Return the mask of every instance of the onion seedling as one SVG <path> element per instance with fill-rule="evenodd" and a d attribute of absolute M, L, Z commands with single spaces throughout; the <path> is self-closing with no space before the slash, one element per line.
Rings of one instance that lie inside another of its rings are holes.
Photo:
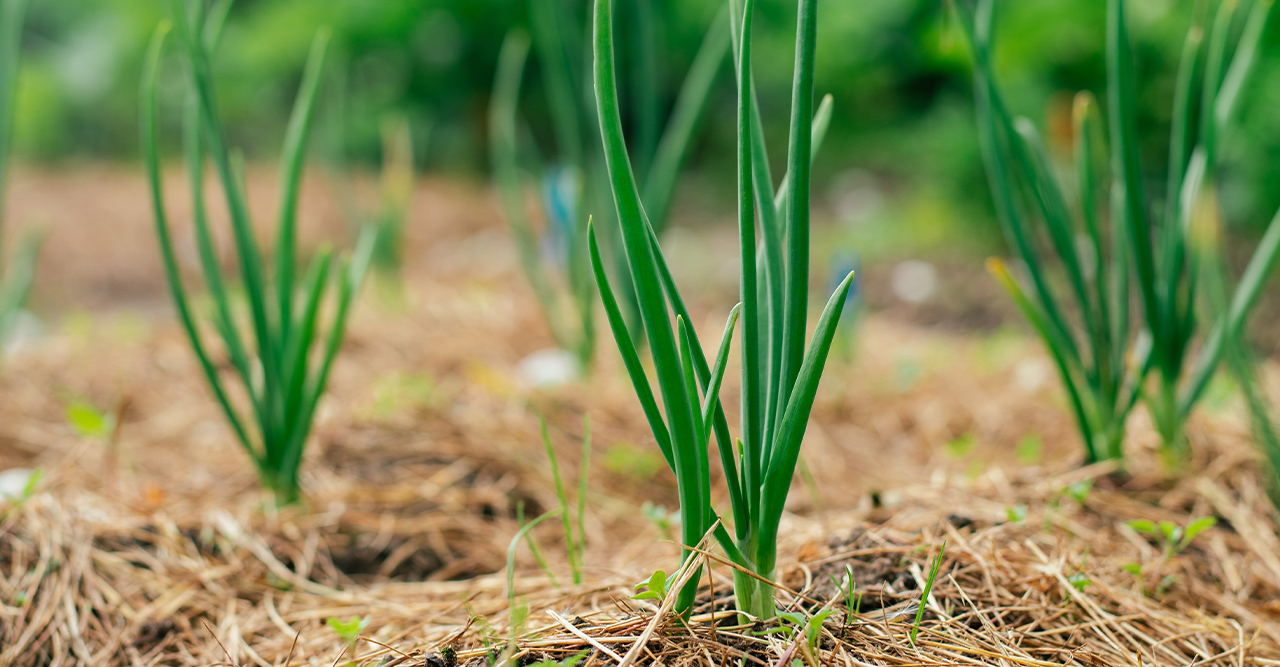
<path fill-rule="evenodd" d="M 18 76 L 18 67 L 21 48 L 22 30 L 29 0 L 0 0 L 0 233 L 3 229 L 3 213 L 5 198 L 5 188 L 13 136 L 13 118 Z M 0 342 L 8 340 L 30 288 L 41 239 L 36 233 L 25 234 L 15 252 L 12 266 L 3 267 L 3 238 L 0 234 L 0 268 L 5 270 L 0 276 Z"/>
<path fill-rule="evenodd" d="M 713 365 L 707 360 L 679 290 L 673 280 L 648 213 L 624 137 L 615 64 L 613 0 L 596 0 L 594 7 L 595 90 L 605 156 L 630 277 L 649 347 L 663 409 L 659 405 L 610 282 L 593 227 L 588 232 L 590 259 L 613 335 L 657 444 L 677 479 L 681 519 L 681 537 L 686 563 L 705 534 L 713 534 L 733 563 L 737 609 L 760 620 L 775 617 L 774 586 L 778 531 L 810 413 L 852 277 L 847 275 L 827 304 L 806 350 L 808 312 L 810 168 L 815 133 L 813 75 L 817 1 L 799 0 L 787 177 L 775 194 L 751 84 L 751 22 L 755 0 L 731 1 L 738 89 L 738 197 L 742 302 L 731 311 Z M 741 319 L 742 420 L 739 438 L 732 440 L 718 396 L 737 320 Z M 709 444 L 714 434 L 732 507 L 732 535 L 711 504 Z M 696 577 L 678 590 L 674 610 L 683 615 L 690 613 L 697 585 Z"/>
<path fill-rule="evenodd" d="M 185 127 L 186 164 L 191 185 L 196 242 L 204 278 L 213 306 L 210 318 L 225 347 L 229 368 L 226 372 L 201 333 L 192 302 L 181 275 L 164 200 L 159 147 L 157 80 L 168 24 L 162 25 L 153 37 L 143 77 L 141 94 L 143 154 L 151 190 L 155 227 L 171 295 L 181 323 L 212 392 L 238 440 L 252 460 L 261 481 L 281 505 L 297 502 L 300 495 L 298 474 L 315 413 L 343 338 L 350 309 L 368 268 L 377 231 L 366 227 L 350 260 L 337 259 L 326 249 L 314 257 L 301 283 L 295 285 L 297 267 L 296 220 L 304 157 L 328 35 L 325 31 L 315 38 L 288 128 L 281 170 L 282 184 L 274 252 L 274 280 L 267 279 L 267 261 L 256 240 L 245 197 L 242 165 L 228 147 L 218 111 L 210 57 L 225 10 L 208 15 L 190 12 L 186 0 L 173 0 L 174 24 L 185 59 L 189 99 Z M 213 159 L 225 198 L 247 307 L 234 300 L 219 262 L 206 206 L 203 183 L 206 157 Z M 321 322 L 324 310 L 331 310 L 327 330 Z M 250 322 L 248 338 L 241 330 L 241 320 Z M 335 278 L 337 295 L 326 299 Z M 232 401 L 243 395 L 247 409 Z"/>
<path fill-rule="evenodd" d="M 998 260 L 991 268 L 1047 346 L 1068 394 L 1089 462 L 1122 458 L 1123 424 L 1139 397 L 1147 404 L 1170 461 L 1185 457 L 1184 425 L 1223 356 L 1225 337 L 1241 330 L 1280 249 L 1280 213 L 1271 223 L 1232 297 L 1230 310 L 1206 324 L 1197 317 L 1197 257 L 1190 247 L 1190 220 L 1214 167 L 1219 138 L 1227 129 L 1255 59 L 1272 0 L 1255 1 L 1245 17 L 1234 1 L 1218 4 L 1211 31 L 1197 19 L 1186 38 L 1176 84 L 1165 205 L 1159 210 L 1147 199 L 1137 145 L 1135 71 L 1123 0 L 1107 1 L 1107 95 L 1110 160 L 1109 216 L 1094 151 L 1102 129 L 1089 93 L 1077 95 L 1075 109 L 1076 174 L 1073 193 L 1058 181 L 1044 144 L 1030 121 L 1012 118 L 994 83 L 991 60 L 994 1 L 957 2 L 974 55 L 980 138 L 999 217 L 1007 239 L 1026 270 L 1029 288 Z M 1142 305 L 1142 319 L 1131 323 L 1130 298 L 1135 285 Z M 1045 236 L 1064 274 L 1050 276 L 1051 258 L 1043 249 Z M 1192 347 L 1202 345 L 1198 358 L 1191 360 Z M 1142 336 L 1131 336 L 1136 325 L 1142 327 Z M 1238 37 L 1231 26 L 1243 22 Z M 1080 313 L 1073 324 L 1067 313 Z"/>
<path fill-rule="evenodd" d="M 582 22 L 559 0 L 530 0 L 531 35 L 520 29 L 510 31 L 500 52 L 489 116 L 491 161 L 505 216 L 517 248 L 520 264 L 558 346 L 575 353 L 583 368 L 588 368 L 594 353 L 594 296 L 585 231 L 588 217 L 594 216 L 611 234 L 614 229 L 610 208 L 609 181 L 601 157 L 589 64 L 582 57 L 591 53 Z M 664 127 L 660 127 L 656 64 L 658 48 L 653 32 L 653 2 L 628 3 L 636 12 L 630 43 L 633 89 L 627 116 L 638 129 L 634 146 L 644 203 L 658 235 L 666 225 L 679 174 L 730 41 L 721 19 L 715 20 L 704 39 Z M 520 89 L 531 45 L 537 51 L 551 118 L 556 150 L 555 167 L 533 167 L 546 221 L 540 235 L 527 214 L 518 125 Z M 632 289 L 620 289 L 634 338 L 642 335 Z M 627 283 L 620 252 L 606 254 L 613 277 Z"/>

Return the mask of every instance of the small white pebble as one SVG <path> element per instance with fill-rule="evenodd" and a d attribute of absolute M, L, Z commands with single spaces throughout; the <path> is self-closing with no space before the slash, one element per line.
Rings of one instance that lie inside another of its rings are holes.
<path fill-rule="evenodd" d="M 9 499 L 17 499 L 21 498 L 34 472 L 32 469 L 22 468 L 14 468 L 0 471 L 0 498 Z"/>
<path fill-rule="evenodd" d="M 524 385 L 537 388 L 546 388 L 564 385 L 577 379 L 581 373 L 580 365 L 573 354 L 565 350 L 557 348 L 547 348 L 533 353 L 521 360 L 516 368 L 517 376 Z"/>
<path fill-rule="evenodd" d="M 891 277 L 891 286 L 894 294 L 900 299 L 909 303 L 922 303 L 929 300 L 937 290 L 938 282 L 937 272 L 934 266 L 926 261 L 918 260 L 907 260 L 897 264 L 893 269 Z"/>

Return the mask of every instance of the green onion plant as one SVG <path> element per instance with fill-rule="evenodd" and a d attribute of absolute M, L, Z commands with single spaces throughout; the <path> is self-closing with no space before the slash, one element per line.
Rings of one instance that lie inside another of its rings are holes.
<path fill-rule="evenodd" d="M 591 216 L 612 236 L 615 229 L 610 208 L 609 181 L 603 160 L 590 75 L 590 47 L 586 26 L 573 9 L 577 3 L 564 0 L 530 0 L 531 35 L 520 28 L 510 31 L 501 50 L 489 115 L 491 162 L 504 213 L 514 239 L 521 267 L 558 345 L 576 354 L 585 369 L 594 354 L 594 292 L 584 232 Z M 728 47 L 729 37 L 720 16 L 708 30 L 664 126 L 657 87 L 659 46 L 654 36 L 655 10 L 652 1 L 626 3 L 636 13 L 629 17 L 630 74 L 634 87 L 629 91 L 627 115 L 637 132 L 632 146 L 646 209 L 657 234 L 666 226 L 679 174 Z M 547 166 L 527 154 L 519 132 L 520 91 L 530 48 L 535 48 L 551 117 L 556 155 Z M 634 336 L 641 336 L 638 311 L 615 243 L 606 255 L 612 275 L 626 286 L 619 291 Z M 540 234 L 526 210 L 526 175 L 521 163 L 530 163 L 546 222 Z"/>
<path fill-rule="evenodd" d="M 994 0 L 956 3 L 973 50 L 980 137 L 997 210 L 1006 236 L 1026 274 L 1018 278 L 998 260 L 990 266 L 1047 346 L 1064 385 L 1085 446 L 1086 460 L 1121 459 L 1124 423 L 1139 397 L 1147 404 L 1170 461 L 1185 458 L 1184 425 L 1223 356 L 1225 335 L 1241 330 L 1280 248 L 1280 227 L 1273 221 L 1235 292 L 1228 312 L 1206 323 L 1197 316 L 1197 257 L 1189 251 L 1190 217 L 1213 174 L 1219 139 L 1228 127 L 1253 64 L 1272 0 L 1256 0 L 1246 12 L 1238 2 L 1213 3 L 1211 28 L 1198 15 L 1186 38 L 1174 94 L 1169 164 L 1163 206 L 1150 199 L 1138 150 L 1135 71 L 1124 0 L 1107 1 L 1107 94 L 1109 178 L 1103 177 L 1098 153 L 1103 127 L 1089 93 L 1077 95 L 1074 112 L 1075 163 L 1074 178 L 1061 180 L 1032 122 L 1011 117 L 995 84 L 992 63 Z M 1141 316 L 1136 322 L 1130 303 L 1136 289 Z"/>
<path fill-rule="evenodd" d="M 28 0 L 0 0 L 0 232 L 3 232 L 3 215 L 5 200 L 5 188 L 12 144 L 13 120 L 22 32 Z M 3 238 L 0 234 L 0 323 L 0 343 L 8 339 L 30 288 L 41 238 L 34 234 L 26 234 L 15 251 L 12 266 L 4 267 Z"/>
<path fill-rule="evenodd" d="M 377 231 L 367 228 L 349 261 L 335 258 L 329 250 L 319 251 L 298 283 L 296 220 L 304 157 L 328 35 L 325 31 L 315 38 L 288 129 L 281 168 L 282 185 L 273 261 L 274 279 L 267 278 L 268 259 L 259 247 L 246 203 L 242 160 L 229 149 L 219 115 L 212 73 L 211 55 L 229 3 L 221 3 L 209 15 L 183 0 L 173 0 L 174 26 L 183 55 L 189 95 L 184 128 L 186 165 L 191 186 L 196 243 L 205 284 L 212 306 L 209 318 L 224 346 L 227 362 L 223 365 L 200 331 L 193 302 L 182 279 L 165 206 L 159 144 L 157 81 L 168 23 L 156 30 L 146 62 L 141 91 L 143 157 L 150 183 L 156 232 L 174 306 L 212 392 L 241 445 L 252 459 L 261 481 L 281 505 L 296 502 L 300 495 L 298 473 L 314 415 L 342 341 L 351 307 L 369 264 Z M 243 300 L 233 294 L 231 280 L 221 269 L 206 206 L 203 183 L 206 158 L 212 161 L 221 183 L 239 266 Z M 329 299 L 332 281 L 336 295 Z"/>
<path fill-rule="evenodd" d="M 751 26 L 755 0 L 735 0 L 730 3 L 738 88 L 738 200 L 741 267 L 741 303 L 731 311 L 713 364 L 709 364 L 680 293 L 665 261 L 624 137 L 615 64 L 613 0 L 594 1 L 594 80 L 602 139 L 631 284 L 634 289 L 657 383 L 656 396 L 609 279 L 593 225 L 588 232 L 590 259 L 609 324 L 657 444 L 677 478 L 685 559 L 705 536 L 712 533 L 735 566 L 735 599 L 739 611 L 761 620 L 776 616 L 773 585 L 779 525 L 797 464 L 801 442 L 852 276 L 846 277 L 829 300 L 807 348 L 809 263 L 810 165 L 815 133 L 813 79 L 817 0 L 799 0 L 787 176 L 775 192 L 758 116 L 751 76 Z M 733 439 L 718 397 L 735 328 L 741 319 L 742 409 L 740 435 Z M 732 527 L 723 521 L 712 504 L 709 446 L 714 435 L 732 509 Z M 677 592 L 676 612 L 689 614 L 697 586 L 696 578 Z"/>

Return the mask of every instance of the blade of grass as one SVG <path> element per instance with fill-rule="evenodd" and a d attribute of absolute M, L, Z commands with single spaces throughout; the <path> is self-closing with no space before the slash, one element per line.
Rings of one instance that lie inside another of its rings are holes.
<path fill-rule="evenodd" d="M 570 569 L 575 585 L 582 584 L 581 568 L 575 543 L 573 524 L 573 518 L 569 511 L 569 502 L 560 472 L 555 451 L 550 438 L 545 418 L 539 414 L 539 424 L 542 441 L 549 461 L 553 477 L 554 488 L 560 503 L 559 513 L 562 523 L 566 545 L 566 551 Z"/>
<path fill-rule="evenodd" d="M 588 477 L 590 468 L 591 450 L 591 424 L 589 415 L 584 415 L 583 424 L 582 450 L 580 464 L 577 504 L 577 536 L 574 542 L 574 547 L 577 552 L 577 560 L 580 570 L 585 567 L 585 549 L 587 540 L 585 526 L 585 509 L 588 490 Z M 581 584 L 582 575 L 580 571 L 576 578 L 575 583 Z"/>

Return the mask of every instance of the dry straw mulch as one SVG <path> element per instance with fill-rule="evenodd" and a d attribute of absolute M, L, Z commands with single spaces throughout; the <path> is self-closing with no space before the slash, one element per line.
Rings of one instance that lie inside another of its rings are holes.
<path fill-rule="evenodd" d="M 828 603 L 835 607 L 812 647 L 787 626 L 741 625 L 731 610 L 729 571 L 712 552 L 701 558 L 714 567 L 704 582 L 703 604 L 686 625 L 651 601 L 630 600 L 629 591 L 647 563 L 623 563 L 619 572 L 590 571 L 586 586 L 558 588 L 534 569 L 516 580 L 518 599 L 532 610 L 512 641 L 505 579 L 501 574 L 448 582 L 353 581 L 333 567 L 324 536 L 334 518 L 239 516 L 214 510 L 196 525 L 180 526 L 157 515 L 143 525 L 123 526 L 102 509 L 102 498 L 45 492 L 6 512 L 0 528 L 0 665 L 331 665 L 350 658 L 327 618 L 369 617 L 354 660 L 363 666 L 485 664 L 489 659 L 523 664 L 585 653 L 584 664 L 751 665 L 963 665 L 1280 665 L 1280 563 L 1275 517 L 1258 484 L 1255 465 L 1242 447 L 1217 448 L 1205 474 L 1172 482 L 1117 475 L 1103 466 L 1049 474 L 1032 468 L 1012 480 L 995 468 L 978 479 L 939 479 L 885 499 L 885 505 L 792 520 L 788 532 L 779 600 L 783 608 L 810 613 Z M 1133 518 L 1187 522 L 1211 514 L 1220 522 L 1165 564 L 1156 545 L 1124 524 Z M 944 540 L 945 554 L 915 643 L 908 638 L 924 579 Z M 832 583 L 852 573 L 860 598 L 860 613 L 849 614 Z M 1172 584 L 1156 597 L 1141 590 L 1171 574 Z M 598 562 L 608 561 L 609 544 L 590 550 Z M 1009 521 L 1010 508 L 1026 505 L 1025 519 Z M 1143 566 L 1141 581 L 1122 567 L 1130 562 Z"/>

